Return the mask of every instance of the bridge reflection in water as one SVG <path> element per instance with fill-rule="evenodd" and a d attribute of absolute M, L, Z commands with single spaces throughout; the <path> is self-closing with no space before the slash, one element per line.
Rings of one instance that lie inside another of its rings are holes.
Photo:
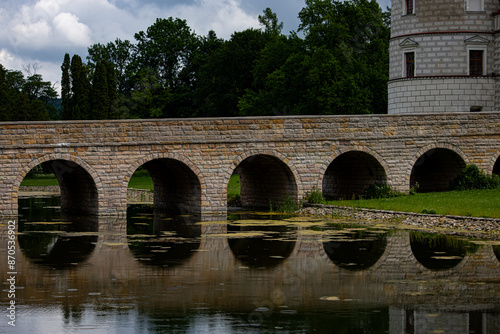
<path fill-rule="evenodd" d="M 57 332 L 80 331 L 134 333 L 180 332 L 187 333 L 212 332 L 223 333 L 284 332 L 305 333 L 316 332 L 349 333 L 370 330 L 374 333 L 498 333 L 500 329 L 500 271 L 499 248 L 491 243 L 384 228 L 368 228 L 345 223 L 309 218 L 269 215 L 256 220 L 248 216 L 232 216 L 230 221 L 201 223 L 193 216 L 167 217 L 136 207 L 130 209 L 128 222 L 107 218 L 91 221 L 65 217 L 58 218 L 58 205 L 45 203 L 38 199 L 32 206 L 41 205 L 50 217 L 42 224 L 39 217 L 20 216 L 18 241 L 16 302 L 20 309 L 16 325 L 20 332 Z M 7 235 L 2 231 L 1 248 L 5 253 Z M 2 276 L 8 272 L 5 261 L 0 261 Z M 9 302 L 4 292 L 2 302 Z M 6 322 L 1 322 L 0 328 L 6 328 Z"/>

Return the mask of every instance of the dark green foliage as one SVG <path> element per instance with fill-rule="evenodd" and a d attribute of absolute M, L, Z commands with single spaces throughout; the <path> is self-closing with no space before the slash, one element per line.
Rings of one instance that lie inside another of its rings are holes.
<path fill-rule="evenodd" d="M 190 29 L 185 20 L 173 18 L 159 19 L 144 31 L 135 34 L 135 42 L 118 40 L 105 44 L 95 44 L 88 49 L 88 63 L 84 67 L 88 78 L 92 78 L 93 94 L 92 105 L 97 106 L 98 118 L 102 118 L 103 105 L 111 104 L 107 118 L 204 117 L 304 114 L 344 114 L 387 113 L 387 99 L 389 25 L 388 14 L 383 12 L 375 1 L 361 0 L 338 1 L 334 0 L 307 0 L 305 8 L 298 14 L 301 21 L 299 30 L 305 34 L 301 39 L 294 31 L 287 36 L 281 34 L 283 25 L 271 9 L 267 7 L 259 17 L 263 30 L 250 29 L 234 33 L 228 41 L 220 40 L 212 30 L 207 36 L 198 36 Z M 104 86 L 104 78 L 96 73 L 100 62 L 114 65 L 115 78 L 107 76 L 108 94 L 96 92 L 96 85 Z M 74 103 L 78 100 L 76 90 L 64 90 L 67 84 L 63 84 L 63 102 L 69 95 Z M 63 67 L 63 83 L 70 72 L 66 58 Z M 82 115 L 83 101 L 72 107 Z"/>
<path fill-rule="evenodd" d="M 487 175 L 475 165 L 473 164 L 467 166 L 463 172 L 461 173 L 451 182 L 450 187 L 451 190 L 461 190 L 484 189 L 494 189 L 500 187 L 500 177 L 497 175 Z"/>
<path fill-rule="evenodd" d="M 134 55 L 133 51 L 136 47 L 128 40 L 123 41 L 117 38 L 114 42 L 110 42 L 105 45 L 98 43 L 88 48 L 88 54 L 87 58 L 88 62 L 88 66 L 93 72 L 98 62 L 103 61 L 109 65 L 113 66 L 115 73 L 113 81 L 116 81 L 116 90 L 120 93 L 127 93 L 133 86 L 132 71 L 134 68 Z M 111 74 L 108 67 L 108 75 Z M 110 82 L 108 78 L 108 84 L 112 84 Z"/>
<path fill-rule="evenodd" d="M 91 109 L 94 119 L 107 119 L 110 111 L 110 105 L 108 93 L 107 70 L 106 66 L 103 62 L 99 62 L 96 67 L 92 84 L 92 92 L 91 96 L 92 100 Z"/>
<path fill-rule="evenodd" d="M 298 114 L 348 114 L 387 113 L 387 94 L 389 30 L 384 14 L 375 1 L 357 0 L 343 2 L 328 0 L 309 0 L 306 7 L 299 14 L 302 23 L 298 29 L 306 34 L 303 40 L 292 34 L 290 38 L 276 38 L 271 40 L 263 51 L 254 68 L 254 83 L 238 104 L 243 115 Z"/>
<path fill-rule="evenodd" d="M 70 115 L 68 119 L 79 120 L 91 119 L 91 99 L 90 101 L 91 93 L 91 86 L 87 76 L 85 67 L 80 56 L 74 55 L 71 60 L 70 70 L 71 86 L 71 97 L 69 105 L 70 111 L 66 114 Z"/>
<path fill-rule="evenodd" d="M 283 22 L 280 23 L 277 16 L 272 10 L 272 9 L 268 7 L 263 11 L 263 15 L 259 15 L 258 18 L 261 25 L 265 28 L 265 32 L 270 34 L 279 35 L 280 35 L 284 25 Z"/>
<path fill-rule="evenodd" d="M 72 119 L 71 111 L 72 113 L 71 102 L 71 85 L 70 70 L 71 62 L 70 55 L 66 52 L 61 68 L 62 72 L 61 87 L 62 109 L 62 119 Z"/>
<path fill-rule="evenodd" d="M 383 183 L 377 183 L 370 185 L 364 192 L 362 196 L 365 199 L 388 198 L 402 196 L 402 193 L 396 190 L 390 185 Z"/>
<path fill-rule="evenodd" d="M 306 195 L 305 199 L 307 203 L 314 204 L 326 204 L 326 200 L 322 193 L 320 191 L 314 190 L 313 191 L 307 192 Z"/>
<path fill-rule="evenodd" d="M 21 71 L 7 71 L 1 64 L 0 67 L 0 121 L 26 121 L 49 120 L 49 114 L 55 114 L 54 107 L 51 102 L 58 97 L 50 82 L 43 81 L 41 74 L 29 73 L 26 79 Z"/>
<path fill-rule="evenodd" d="M 221 47 L 214 51 L 208 56 L 207 61 L 200 69 L 198 77 L 198 84 L 197 97 L 199 105 L 198 116 L 238 116 L 239 112 L 238 103 L 244 94 L 246 89 L 252 86 L 253 79 L 252 71 L 255 63 L 266 44 L 269 40 L 269 35 L 259 30 L 249 29 L 242 32 L 234 33 L 230 40 L 221 45 Z"/>
<path fill-rule="evenodd" d="M 108 112 L 107 117 L 109 119 L 114 119 L 119 118 L 116 106 L 118 96 L 117 89 L 117 81 L 115 68 L 113 63 L 107 61 L 106 63 L 105 61 L 106 71 L 107 93 L 107 104 L 108 102 L 107 109 Z"/>
<path fill-rule="evenodd" d="M 66 120 L 107 119 L 117 118 L 116 103 L 118 97 L 117 92 L 117 85 L 116 74 L 113 63 L 103 59 L 88 65 L 83 63 L 80 56 L 74 55 L 71 59 L 71 63 L 69 54 L 66 54 L 63 63 L 61 67 L 62 71 L 61 90 L 62 100 L 62 118 Z"/>

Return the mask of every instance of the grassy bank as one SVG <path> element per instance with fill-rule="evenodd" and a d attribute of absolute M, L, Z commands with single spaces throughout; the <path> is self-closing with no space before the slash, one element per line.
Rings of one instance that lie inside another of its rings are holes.
<path fill-rule="evenodd" d="M 153 190 L 153 182 L 150 176 L 148 175 L 139 175 L 137 176 L 133 176 L 130 180 L 128 186 L 128 188 Z"/>
<path fill-rule="evenodd" d="M 31 178 L 26 178 L 22 181 L 21 186 L 27 186 L 25 187 L 32 186 L 38 186 L 42 187 L 47 186 L 58 186 L 59 184 L 57 180 L 53 174 L 47 174 L 49 175 L 41 174 L 39 175 L 35 175 Z"/>
<path fill-rule="evenodd" d="M 445 215 L 453 215 L 479 217 L 500 218 L 500 189 L 494 189 L 492 190 L 482 190 L 456 191 L 436 193 L 428 193 L 405 196 L 383 199 L 334 201 L 329 201 L 328 204 L 358 208 L 367 208 L 372 209 L 396 211 Z"/>

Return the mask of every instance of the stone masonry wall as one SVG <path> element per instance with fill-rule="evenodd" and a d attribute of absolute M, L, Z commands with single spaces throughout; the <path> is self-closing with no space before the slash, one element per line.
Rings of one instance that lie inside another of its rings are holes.
<path fill-rule="evenodd" d="M 482 107 L 484 111 L 492 111 L 496 110 L 495 95 L 495 78 L 485 77 L 481 77 L 431 78 L 424 78 L 404 79 L 392 81 L 388 84 L 389 114 L 404 113 L 414 113 L 420 110 L 424 110 L 435 113 L 448 112 L 469 112 L 471 107 Z"/>
<path fill-rule="evenodd" d="M 500 107 L 499 86 L 496 77 L 498 73 L 498 27 L 494 24 L 496 19 L 492 14 L 498 11 L 498 1 L 484 0 L 482 11 L 470 11 L 467 6 L 469 0 L 414 0 L 414 12 L 410 14 L 405 13 L 405 1 L 399 0 L 392 3 L 391 18 L 391 27 L 389 85 L 389 113 L 466 112 L 471 111 L 471 107 L 484 111 L 495 111 Z M 483 66 L 481 75 L 471 77 L 469 72 L 469 54 L 471 50 L 483 51 Z M 406 72 L 405 53 L 414 53 L 414 76 L 409 78 Z"/>
<path fill-rule="evenodd" d="M 491 14 L 498 10 L 498 2 L 491 0 L 484 0 L 484 11 L 478 12 L 470 12 L 466 10 L 466 1 L 460 0 L 415 0 L 415 14 L 409 15 L 405 15 L 404 8 L 405 0 L 392 1 L 391 11 L 392 21 L 391 31 L 393 37 L 403 35 L 433 31 L 493 31 L 493 20 Z"/>
<path fill-rule="evenodd" d="M 158 160 L 172 162 L 183 169 L 182 173 L 196 176 L 190 178 L 191 189 L 198 189 L 202 214 L 223 213 L 226 209 L 227 185 L 230 177 L 238 166 L 260 166 L 248 162 L 257 156 L 271 156 L 275 168 L 281 168 L 288 181 L 296 183 L 291 188 L 298 199 L 303 198 L 306 192 L 315 189 L 322 190 L 325 172 L 332 162 L 343 153 L 354 151 L 364 152 L 375 159 L 385 171 L 388 182 L 401 191 L 408 191 L 412 169 L 419 157 L 431 150 L 441 148 L 452 151 L 467 163 L 474 163 L 490 174 L 500 155 L 500 113 L 456 113 L 446 114 L 343 116 L 277 117 L 211 119 L 176 119 L 148 120 L 10 123 L 0 123 L 0 211 L 2 215 L 17 215 L 17 200 L 20 183 L 29 171 L 40 163 L 51 161 L 68 161 L 59 168 L 62 174 L 72 172 L 72 165 L 80 175 L 83 169 L 94 182 L 100 214 L 123 214 L 126 210 L 126 197 L 128 181 L 136 169 L 148 162 Z"/>

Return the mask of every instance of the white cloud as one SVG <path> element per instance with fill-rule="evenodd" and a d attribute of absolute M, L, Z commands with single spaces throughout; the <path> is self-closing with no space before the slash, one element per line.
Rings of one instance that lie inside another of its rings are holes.
<path fill-rule="evenodd" d="M 40 15 L 51 18 L 55 17 L 60 11 L 60 7 L 61 1 L 49 0 L 41 0 L 36 3 L 34 7 L 34 11 L 35 15 Z"/>
<path fill-rule="evenodd" d="M 7 64 L 11 64 L 13 61 L 14 60 L 14 56 L 6 49 L 0 49 L 0 64 L 1 64 L 8 68 Z"/>
<path fill-rule="evenodd" d="M 198 35 L 206 35 L 210 30 L 214 30 L 220 38 L 229 38 L 231 34 L 237 31 L 241 31 L 252 27 L 256 28 L 260 26 L 256 16 L 247 14 L 240 6 L 237 0 L 196 0 L 194 4 L 190 5 L 180 5 L 174 8 L 172 16 L 176 16 L 187 20 L 189 26 L 195 30 Z"/>
<path fill-rule="evenodd" d="M 53 19 L 54 27 L 58 34 L 76 46 L 89 46 L 92 42 L 91 33 L 90 28 L 86 25 L 80 22 L 78 17 L 73 14 L 64 12 L 59 14 Z"/>
<path fill-rule="evenodd" d="M 35 16 L 31 8 L 27 6 L 23 6 L 17 14 L 12 20 L 9 25 L 11 28 L 10 37 L 15 46 L 21 46 L 27 45 L 31 47 L 40 47 L 47 40 L 51 33 L 51 28 L 48 22 L 43 18 L 38 15 Z"/>

